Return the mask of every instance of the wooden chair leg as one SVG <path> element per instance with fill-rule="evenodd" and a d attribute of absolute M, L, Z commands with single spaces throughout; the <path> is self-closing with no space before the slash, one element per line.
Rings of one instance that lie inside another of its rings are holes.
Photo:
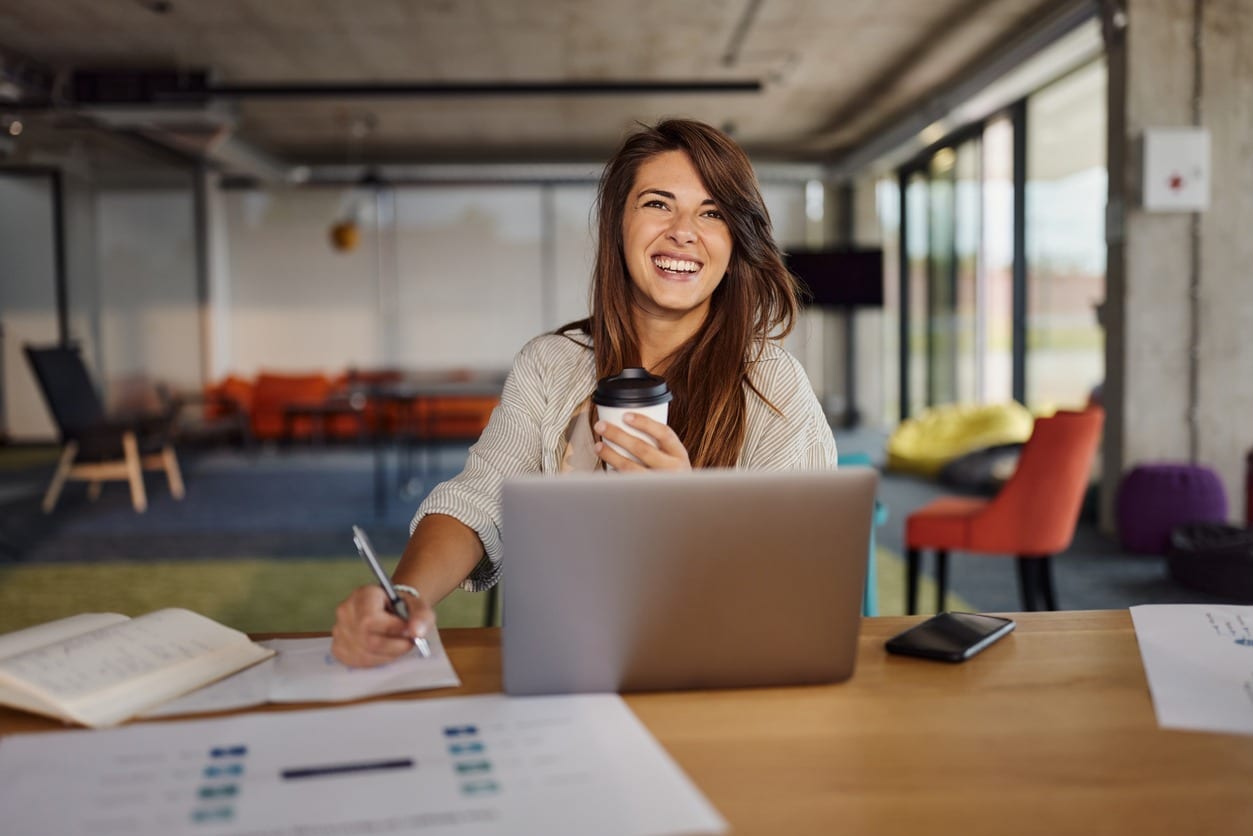
<path fill-rule="evenodd" d="M 1050 611 L 1058 610 L 1054 589 L 1050 555 L 1037 559 L 1040 585 L 1046 609 Z"/>
<path fill-rule="evenodd" d="M 99 480 L 94 480 L 88 483 L 87 493 L 89 501 L 95 502 L 100 498 L 102 487 L 102 482 Z"/>
<path fill-rule="evenodd" d="M 906 553 L 907 561 L 906 614 L 912 615 L 917 612 L 917 593 L 920 557 L 920 550 L 913 548 L 909 548 Z"/>
<path fill-rule="evenodd" d="M 52 480 L 46 492 L 41 506 L 44 513 L 51 513 L 57 503 L 61 491 L 70 472 L 78 450 L 77 442 L 70 440 L 64 447 Z"/>
<path fill-rule="evenodd" d="M 174 449 L 169 445 L 165 445 L 161 454 L 167 479 L 171 493 L 176 500 L 181 500 L 185 495 L 185 487 L 181 475 L 181 470 Z"/>
<path fill-rule="evenodd" d="M 128 479 L 130 486 L 133 506 L 135 511 L 141 513 L 145 511 L 147 506 L 146 493 L 143 480 L 142 465 L 135 433 L 127 432 L 123 434 L 122 441 Z"/>
<path fill-rule="evenodd" d="M 936 612 L 939 613 L 945 611 L 945 603 L 947 595 L 948 583 L 948 550 L 938 549 L 936 553 L 937 602 L 936 607 Z"/>
<path fill-rule="evenodd" d="M 1037 558 L 1019 556 L 1016 561 L 1017 565 L 1017 574 L 1023 611 L 1036 611 L 1036 596 L 1035 569 L 1032 564 Z"/>

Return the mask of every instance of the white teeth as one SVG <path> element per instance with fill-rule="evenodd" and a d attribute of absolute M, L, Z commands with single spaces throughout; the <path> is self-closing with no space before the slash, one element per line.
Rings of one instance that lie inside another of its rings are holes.
<path fill-rule="evenodd" d="M 660 256 L 657 256 L 652 259 L 656 265 L 668 271 L 675 272 L 695 272 L 699 270 L 701 265 L 697 262 L 687 260 L 683 260 Z"/>

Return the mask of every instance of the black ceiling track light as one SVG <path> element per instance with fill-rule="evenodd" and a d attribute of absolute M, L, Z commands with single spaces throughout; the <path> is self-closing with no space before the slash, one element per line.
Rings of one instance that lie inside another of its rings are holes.
<path fill-rule="evenodd" d="M 158 105 L 181 106 L 202 105 L 214 99 L 334 99 L 426 97 L 436 98 L 534 96 L 567 96 L 756 94 L 764 90 L 761 80 L 737 80 L 508 81 L 412 83 L 406 82 L 360 82 L 214 83 L 206 70 L 75 70 L 59 103 L 90 106 L 131 105 Z M 17 109 L 55 107 L 53 97 L 45 95 L 11 103 Z"/>
<path fill-rule="evenodd" d="M 762 82 L 755 80 L 736 80 L 714 81 L 689 80 L 685 81 L 663 81 L 507 82 L 379 83 L 318 83 L 230 84 L 210 85 L 207 90 L 208 95 L 237 98 L 328 98 L 522 96 L 548 96 L 755 93 L 762 92 Z"/>

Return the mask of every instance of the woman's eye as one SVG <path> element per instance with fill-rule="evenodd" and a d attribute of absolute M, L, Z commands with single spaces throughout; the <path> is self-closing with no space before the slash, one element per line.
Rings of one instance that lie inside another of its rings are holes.
<path fill-rule="evenodd" d="M 653 199 L 648 201 L 644 204 L 645 207 L 660 208 L 667 208 L 667 205 L 662 201 L 657 199 Z"/>
<path fill-rule="evenodd" d="M 723 214 L 718 210 L 709 210 L 703 214 L 707 217 L 718 220 L 724 220 Z"/>

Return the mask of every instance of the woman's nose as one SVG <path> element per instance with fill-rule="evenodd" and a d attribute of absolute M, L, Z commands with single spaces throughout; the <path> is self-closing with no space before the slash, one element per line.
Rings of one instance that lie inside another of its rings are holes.
<path fill-rule="evenodd" d="M 677 243 L 684 244 L 694 242 L 695 236 L 694 226 L 689 218 L 677 212 L 672 220 L 667 235 Z"/>

